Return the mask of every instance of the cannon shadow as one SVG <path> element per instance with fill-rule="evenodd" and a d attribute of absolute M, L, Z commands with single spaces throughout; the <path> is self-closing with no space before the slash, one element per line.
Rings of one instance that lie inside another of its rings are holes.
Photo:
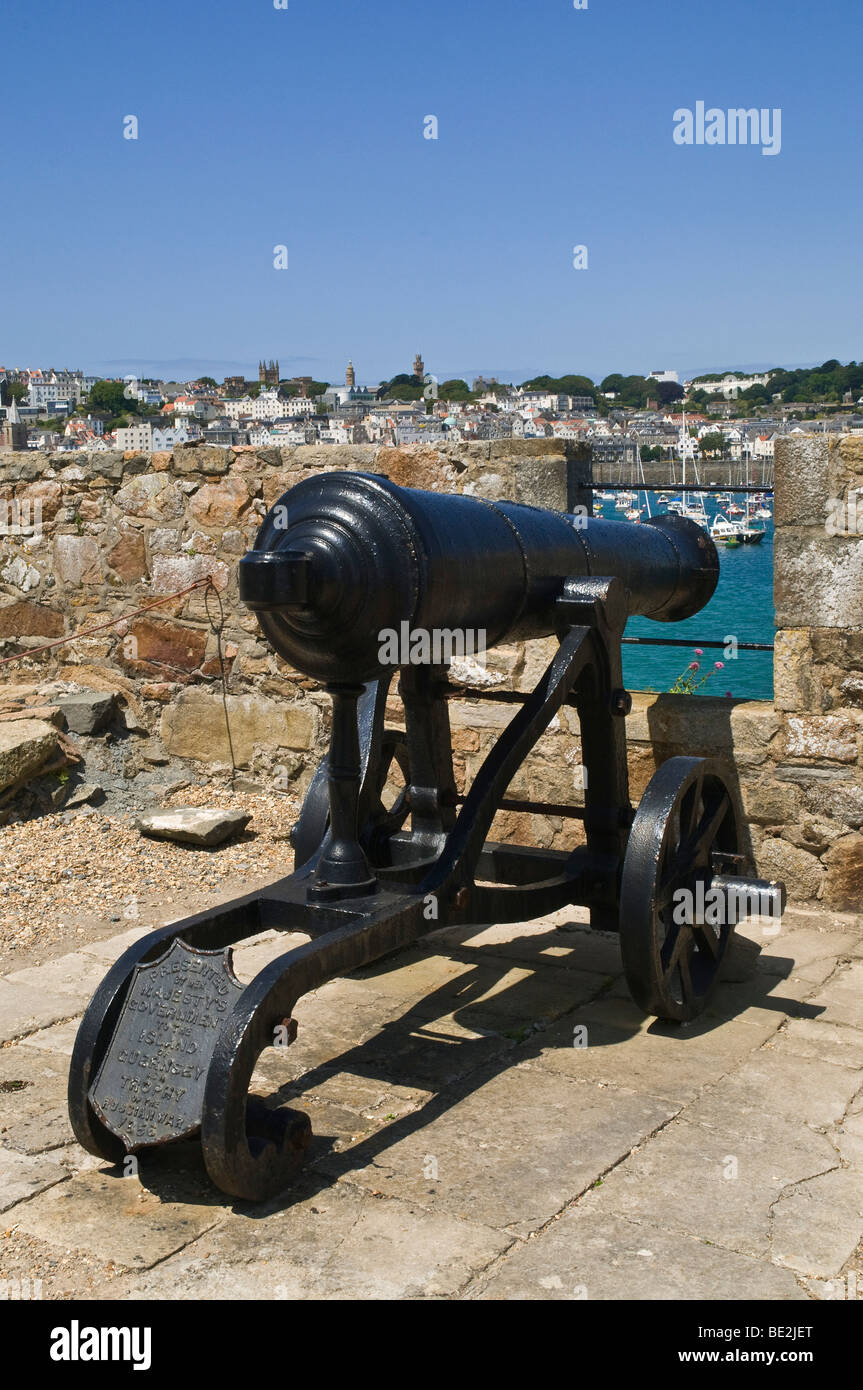
<path fill-rule="evenodd" d="M 692 1024 L 680 1025 L 654 1020 L 644 1029 L 647 1016 L 629 999 L 621 973 L 612 973 L 553 1019 L 537 1023 L 532 1017 L 538 977 L 572 978 L 573 994 L 588 974 L 577 969 L 578 942 L 566 964 L 532 966 L 530 957 L 472 952 L 466 943 L 487 928 L 477 926 L 464 931 L 458 944 L 429 940 L 425 951 L 469 966 L 459 978 L 456 1005 L 451 981 L 383 1023 L 369 1037 L 290 1077 L 290 1049 L 267 1049 L 261 1056 L 256 1080 L 267 1077 L 267 1105 L 306 1109 L 316 1130 L 307 1164 L 289 1188 L 263 1204 L 229 1199 L 212 1188 L 204 1168 L 197 1139 L 141 1153 L 138 1176 L 145 1187 L 164 1201 L 195 1204 L 213 1199 L 248 1217 L 265 1218 L 327 1190 L 338 1180 L 381 1161 L 391 1148 L 425 1129 L 489 1083 L 522 1063 L 540 1062 L 558 1051 L 574 1054 L 573 1027 L 585 1016 L 589 1024 L 589 1051 L 625 1045 L 638 1034 L 678 1039 L 683 1046 L 720 1028 L 753 1006 L 797 1017 L 818 1017 L 822 1008 L 770 992 L 792 973 L 793 957 L 771 957 L 771 972 L 758 969 L 759 946 L 744 937 L 708 1011 Z M 352 1123 L 375 1122 L 345 1101 L 340 1124 L 338 1100 L 322 1105 L 313 1092 L 339 1078 L 422 1092 L 430 1097 L 418 1107 L 376 1126 L 369 1134 L 351 1134 Z M 538 950 L 561 946 L 562 932 L 555 928 L 512 940 L 513 951 L 522 943 Z M 488 996 L 515 967 L 528 973 L 491 996 L 501 1017 L 498 1028 L 490 1027 Z M 354 975 L 373 983 L 404 959 L 403 951 Z M 579 1080 L 578 1064 L 567 1066 L 567 1076 Z"/>

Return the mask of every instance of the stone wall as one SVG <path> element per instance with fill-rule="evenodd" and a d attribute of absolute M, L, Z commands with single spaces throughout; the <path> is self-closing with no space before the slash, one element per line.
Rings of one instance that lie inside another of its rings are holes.
<path fill-rule="evenodd" d="M 237 561 L 253 540 L 261 518 L 281 493 L 310 472 L 351 467 L 383 472 L 400 484 L 512 499 L 561 509 L 582 500 L 590 465 L 582 450 L 552 439 L 431 448 L 315 447 L 231 451 L 196 445 L 153 457 L 107 453 L 88 456 L 0 454 L 0 521 L 27 523 L 27 505 L 42 503 L 42 535 L 0 534 L 0 658 L 18 652 L 24 659 L 0 668 L 0 682 L 53 678 L 120 692 L 128 726 L 149 750 L 222 776 L 229 761 L 216 642 L 201 590 L 109 630 L 29 658 L 28 649 L 129 612 L 211 573 L 224 609 L 223 651 L 229 675 L 228 707 L 236 762 L 263 785 L 304 788 L 326 744 L 330 702 L 312 682 L 286 667 L 259 638 L 256 622 L 237 601 Z M 720 755 L 737 767 L 759 869 L 766 876 L 782 875 L 796 901 L 819 898 L 835 909 L 859 908 L 863 892 L 863 552 L 860 536 L 827 535 L 830 501 L 863 484 L 863 440 L 798 437 L 776 444 L 776 703 L 637 693 L 627 726 L 633 798 L 639 797 L 656 766 L 673 753 Z M 552 802 L 572 802 L 580 753 L 574 711 L 565 708 L 512 784 L 511 795 Z M 456 764 L 462 786 L 472 777 L 513 707 L 465 697 L 450 706 Z M 549 657 L 554 641 L 494 649 L 479 679 L 499 689 L 530 689 Z M 580 824 L 560 817 L 505 812 L 493 833 L 561 849 L 578 842 Z M 392 721 L 399 723 L 400 703 L 392 700 Z"/>
<path fill-rule="evenodd" d="M 27 653 L 52 640 L 111 621 L 211 574 L 224 608 L 223 650 L 229 681 L 228 705 L 234 754 L 238 766 L 305 785 L 325 746 L 330 701 L 313 684 L 280 661 L 259 638 L 256 620 L 237 601 L 237 566 L 271 504 L 304 476 L 327 469 L 363 469 L 383 472 L 400 484 L 510 498 L 561 509 L 582 496 L 577 487 L 587 468 L 583 451 L 552 440 L 466 445 L 447 451 L 344 446 L 228 450 L 199 445 L 150 456 L 110 452 L 87 455 L 0 453 L 0 659 L 17 653 L 22 659 L 0 667 L 0 683 L 51 679 L 118 691 L 126 706 L 126 722 L 138 734 L 161 742 L 165 755 L 213 766 L 215 772 L 229 762 L 216 638 L 211 626 L 219 605 L 200 589 L 110 629 L 28 658 Z"/>

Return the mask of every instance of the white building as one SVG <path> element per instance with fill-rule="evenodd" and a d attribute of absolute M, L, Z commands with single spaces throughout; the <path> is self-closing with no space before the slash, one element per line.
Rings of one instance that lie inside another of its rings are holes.
<path fill-rule="evenodd" d="M 697 439 L 685 433 L 681 430 L 677 440 L 676 450 L 679 457 L 688 461 L 698 459 L 700 455 Z"/>
<path fill-rule="evenodd" d="M 307 442 L 307 432 L 315 433 L 314 425 L 299 424 L 295 421 L 283 420 L 278 420 L 268 428 L 269 442 L 278 445 L 288 445 L 303 444 Z M 259 426 L 261 430 L 266 426 Z"/>
<path fill-rule="evenodd" d="M 161 421 L 137 421 L 124 428 L 118 428 L 115 432 L 115 447 L 124 451 L 151 452 L 168 451 L 180 444 L 189 442 L 190 434 L 183 424 L 171 426 Z"/>
<path fill-rule="evenodd" d="M 351 427 L 332 421 L 328 425 L 320 429 L 319 438 L 322 443 L 347 444 L 352 442 L 352 434 Z"/>
<path fill-rule="evenodd" d="M 257 421 L 272 421 L 290 414 L 313 413 L 313 407 L 311 412 L 291 412 L 288 407 L 291 403 L 280 399 L 276 391 L 261 391 L 257 398 L 248 395 L 238 399 L 226 399 L 220 402 L 221 412 L 233 420 L 250 419 Z"/>
<path fill-rule="evenodd" d="M 81 378 L 66 372 L 45 374 L 40 372 L 31 374 L 28 391 L 28 404 L 41 410 L 56 409 L 61 402 L 68 402 L 71 409 L 79 403 L 83 392 Z"/>
<path fill-rule="evenodd" d="M 755 437 L 751 442 L 751 455 L 752 459 L 771 460 L 774 458 L 775 434 L 769 436 L 761 434 Z"/>
<path fill-rule="evenodd" d="M 189 395 L 181 395 L 176 397 L 173 403 L 173 413 L 178 423 L 189 423 L 193 421 L 203 423 L 219 418 L 220 412 L 212 401 Z"/>
<path fill-rule="evenodd" d="M 740 392 L 756 385 L 766 385 L 769 380 L 769 373 L 764 374 L 746 377 L 727 374 L 720 379 L 711 381 L 695 379 L 684 384 L 688 390 L 701 390 L 710 395 L 721 395 L 727 400 L 735 400 Z"/>
<path fill-rule="evenodd" d="M 557 438 L 576 441 L 584 437 L 585 430 L 584 425 L 577 421 L 571 420 L 562 420 L 552 422 L 552 428 L 553 436 Z"/>
<path fill-rule="evenodd" d="M 425 425 L 406 421 L 395 424 L 395 442 L 399 445 L 414 443 L 436 443 L 444 441 L 450 437 L 449 433 L 438 420 Z"/>
<path fill-rule="evenodd" d="M 316 402 L 313 398 L 298 396 L 280 402 L 280 416 L 294 418 L 302 418 L 316 414 Z"/>
<path fill-rule="evenodd" d="M 131 398 L 135 399 L 142 404 L 160 406 L 165 403 L 165 398 L 160 390 L 156 387 L 142 383 L 134 376 L 127 379 L 127 390 Z"/>
<path fill-rule="evenodd" d="M 573 398 L 566 394 L 544 391 L 525 391 L 515 393 L 515 398 L 519 407 L 524 408 L 530 407 L 542 411 L 562 412 L 572 409 Z"/>

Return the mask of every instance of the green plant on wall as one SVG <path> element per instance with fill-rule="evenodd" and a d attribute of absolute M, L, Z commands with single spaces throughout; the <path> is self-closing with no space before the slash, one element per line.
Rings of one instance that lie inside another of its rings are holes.
<path fill-rule="evenodd" d="M 688 664 L 684 671 L 678 676 L 668 693 L 679 694 L 693 694 L 701 688 L 718 671 L 724 669 L 725 662 L 716 661 L 713 666 L 700 676 L 701 666 L 700 661 L 696 659 Z M 695 647 L 694 654 L 696 658 L 703 656 L 703 650 Z M 730 691 L 725 693 L 730 696 Z"/>

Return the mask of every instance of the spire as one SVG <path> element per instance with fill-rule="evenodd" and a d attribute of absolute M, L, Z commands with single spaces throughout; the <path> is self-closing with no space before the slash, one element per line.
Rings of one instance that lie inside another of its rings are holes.
<path fill-rule="evenodd" d="M 21 424 L 20 416 L 18 409 L 16 397 L 12 395 L 10 404 L 6 409 L 6 419 L 9 424 Z"/>

